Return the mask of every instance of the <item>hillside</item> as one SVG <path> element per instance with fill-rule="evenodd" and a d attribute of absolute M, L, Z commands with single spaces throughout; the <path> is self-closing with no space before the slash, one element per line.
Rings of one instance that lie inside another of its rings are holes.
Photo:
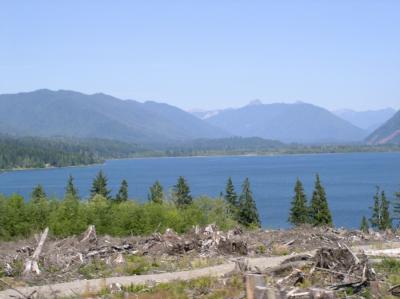
<path fill-rule="evenodd" d="M 59 138 L 27 137 L 16 137 L 0 135 L 0 169 L 58 167 L 80 165 L 85 165 L 102 162 L 108 158 L 123 158 L 133 156 L 139 153 L 143 155 L 148 151 L 136 145 L 120 142 L 101 139 L 93 139 Z"/>
<path fill-rule="evenodd" d="M 286 104 L 277 103 L 275 104 L 262 104 L 258 102 L 238 109 L 229 109 L 221 111 L 217 114 L 206 119 L 210 124 L 219 127 L 235 135 L 239 136 L 250 137 L 255 136 L 267 139 L 279 140 L 285 142 L 310 143 L 335 142 L 354 142 L 362 140 L 366 135 L 365 131 L 336 116 L 327 110 L 313 105 L 304 103 Z"/>
<path fill-rule="evenodd" d="M 153 143 L 169 141 L 186 140 L 201 138 L 215 138 L 227 136 L 223 131 L 213 126 L 178 108 L 165 104 L 160 104 L 153 102 L 142 103 L 131 100 L 121 100 L 111 96 L 103 94 L 88 95 L 72 91 L 63 91 L 40 90 L 32 92 L 0 95 L 0 132 L 4 133 L 47 137 L 54 136 L 67 136 L 83 138 L 104 138 L 139 143 Z"/>
<path fill-rule="evenodd" d="M 400 144 L 400 110 L 395 115 L 365 139 L 368 144 Z"/>
<path fill-rule="evenodd" d="M 374 110 L 362 111 L 358 111 L 347 109 L 333 111 L 333 113 L 347 121 L 358 127 L 366 130 L 371 133 L 383 124 L 393 116 L 396 112 L 396 110 L 392 108 L 385 108 L 387 109 Z"/>

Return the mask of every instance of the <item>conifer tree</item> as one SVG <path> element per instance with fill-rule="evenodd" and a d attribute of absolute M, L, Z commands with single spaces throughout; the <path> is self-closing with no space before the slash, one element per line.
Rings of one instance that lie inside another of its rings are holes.
<path fill-rule="evenodd" d="M 390 214 L 390 203 L 387 199 L 384 191 L 382 189 L 381 196 L 381 219 L 380 230 L 392 229 L 392 220 Z"/>
<path fill-rule="evenodd" d="M 227 182 L 225 194 L 224 198 L 228 204 L 234 206 L 232 207 L 237 207 L 238 205 L 238 200 L 236 192 L 235 192 L 233 183 L 231 177 L 229 177 Z"/>
<path fill-rule="evenodd" d="M 310 221 L 312 225 L 319 226 L 332 226 L 333 223 L 332 220 L 331 212 L 330 212 L 324 188 L 321 183 L 319 175 L 317 173 L 316 178 L 315 187 L 312 198 L 311 202 L 310 211 Z"/>
<path fill-rule="evenodd" d="M 97 175 L 95 179 L 93 181 L 91 190 L 91 198 L 93 198 L 97 194 L 102 196 L 109 200 L 111 199 L 111 192 L 108 188 L 107 190 L 107 183 L 108 179 L 107 178 L 104 174 L 102 170 L 100 170 Z"/>
<path fill-rule="evenodd" d="M 380 195 L 379 197 L 380 189 L 378 185 L 376 188 L 376 192 L 373 198 L 374 202 L 372 209 L 372 215 L 370 219 L 371 227 L 375 229 L 379 229 L 380 228 L 381 220 L 381 210 Z"/>
<path fill-rule="evenodd" d="M 242 186 L 242 192 L 239 198 L 239 210 L 238 221 L 243 225 L 249 227 L 261 227 L 261 224 L 256 204 L 253 198 L 252 192 L 250 188 L 250 183 L 248 178 L 246 178 Z"/>
<path fill-rule="evenodd" d="M 190 189 L 184 177 L 180 176 L 177 183 L 174 187 L 174 191 L 175 203 L 178 208 L 186 207 L 192 203 L 192 197 L 190 193 Z"/>
<path fill-rule="evenodd" d="M 309 212 L 307 204 L 307 200 L 302 183 L 299 179 L 297 179 L 294 190 L 295 194 L 291 203 L 291 206 L 290 213 L 288 221 L 293 225 L 297 226 L 308 223 L 309 221 Z"/>
<path fill-rule="evenodd" d="M 120 188 L 116 196 L 115 201 L 121 203 L 119 202 L 124 202 L 128 200 L 128 184 L 126 180 L 124 180 L 126 179 L 122 180 Z"/>
<path fill-rule="evenodd" d="M 148 197 L 149 202 L 155 203 L 158 204 L 162 204 L 163 202 L 164 195 L 163 188 L 160 182 L 158 180 L 150 187 Z"/>
<path fill-rule="evenodd" d="M 393 205 L 393 221 L 394 219 L 397 223 L 396 227 L 400 228 L 400 192 L 396 192 L 395 195 L 395 199 Z"/>
<path fill-rule="evenodd" d="M 69 175 L 66 188 L 65 196 L 70 196 L 76 199 L 79 199 L 78 191 L 75 187 L 73 182 L 74 180 L 74 178 L 70 175 Z"/>
<path fill-rule="evenodd" d="M 40 184 L 38 184 L 33 190 L 31 194 L 31 198 L 32 202 L 37 203 L 46 198 L 47 197 L 42 185 Z"/>
<path fill-rule="evenodd" d="M 43 185 L 38 185 L 33 189 L 31 199 L 27 206 L 29 213 L 27 216 L 29 217 L 29 221 L 32 226 L 34 231 L 39 231 L 44 229 L 47 225 L 48 220 L 50 212 L 49 203 L 46 197 L 46 194 L 42 186 Z"/>
<path fill-rule="evenodd" d="M 363 215 L 360 227 L 360 230 L 366 233 L 368 232 L 369 228 L 368 221 L 366 217 L 364 216 Z"/>

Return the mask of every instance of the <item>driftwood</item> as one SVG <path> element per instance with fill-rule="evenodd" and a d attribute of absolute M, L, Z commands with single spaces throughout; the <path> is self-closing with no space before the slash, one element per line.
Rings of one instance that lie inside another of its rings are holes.
<path fill-rule="evenodd" d="M 400 284 L 396 285 L 390 288 L 388 291 L 391 295 L 395 296 L 400 297 Z"/>
<path fill-rule="evenodd" d="M 38 265 L 38 260 L 42 250 L 44 244 L 48 234 L 49 229 L 47 227 L 42 234 L 41 234 L 38 245 L 35 250 L 32 256 L 33 257 L 28 258 L 25 263 L 25 268 L 23 272 L 24 275 L 26 275 L 32 272 L 33 272 L 38 275 L 41 273 L 41 272 Z"/>

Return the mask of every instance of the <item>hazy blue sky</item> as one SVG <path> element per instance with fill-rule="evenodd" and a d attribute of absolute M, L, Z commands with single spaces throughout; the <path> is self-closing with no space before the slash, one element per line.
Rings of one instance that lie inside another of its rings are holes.
<path fill-rule="evenodd" d="M 75 90 L 91 93 L 102 91 L 122 98 L 163 101 L 184 108 L 202 108 L 209 109 L 241 106 L 254 99 L 259 99 L 266 103 L 304 101 L 330 108 L 347 108 L 366 109 L 390 106 L 400 109 L 400 1 L 368 0 L 262 1 L 224 1 L 220 0 L 178 1 L 117 1 L 71 1 L 25 1 L 9 0 L 0 3 L 0 93 L 27 91 L 42 88 Z"/>

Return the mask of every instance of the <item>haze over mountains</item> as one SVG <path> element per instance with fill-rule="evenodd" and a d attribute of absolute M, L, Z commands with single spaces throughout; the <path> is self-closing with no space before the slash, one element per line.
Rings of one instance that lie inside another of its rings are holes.
<path fill-rule="evenodd" d="M 234 136 L 247 137 L 260 137 L 265 139 L 282 141 L 288 143 L 347 143 L 362 142 L 372 129 L 387 120 L 394 112 L 393 108 L 376 111 L 358 112 L 346 110 L 333 113 L 323 108 L 310 104 L 299 102 L 292 104 L 263 104 L 259 101 L 254 101 L 242 108 L 213 111 L 197 111 L 189 113 L 171 105 L 153 102 L 142 103 L 132 100 L 123 100 L 101 93 L 90 95 L 72 91 L 53 91 L 44 89 L 31 92 L 0 95 L 0 133 L 19 135 L 48 137 L 57 136 L 66 136 L 84 138 L 101 138 L 118 140 L 133 143 L 149 144 L 164 143 L 176 143 L 199 139 L 220 139 Z M 392 130 L 398 124 L 395 120 L 393 125 L 388 125 Z M 378 136 L 385 135 L 386 131 L 380 132 Z M 386 140 L 377 136 L 374 140 Z"/>
<path fill-rule="evenodd" d="M 388 108 L 384 109 L 363 111 L 357 111 L 348 109 L 344 109 L 333 111 L 336 115 L 361 128 L 371 133 L 388 120 L 396 113 L 396 110 L 392 108 Z"/>
<path fill-rule="evenodd" d="M 204 117 L 204 120 L 213 125 L 221 128 L 235 135 L 247 137 L 257 136 L 268 139 L 275 139 L 287 142 L 308 143 L 331 142 L 354 142 L 361 141 L 367 134 L 365 131 L 342 119 L 325 109 L 310 104 L 299 102 L 292 104 L 285 104 L 281 103 L 271 104 L 263 104 L 259 101 L 253 101 L 248 105 L 240 108 L 223 110 L 210 116 Z"/>
<path fill-rule="evenodd" d="M 202 138 L 215 138 L 228 136 L 224 131 L 211 125 L 180 109 L 169 105 L 151 102 L 141 103 L 130 100 L 121 100 L 105 94 L 98 94 L 88 95 L 72 91 L 63 91 L 39 90 L 32 92 L 0 95 L 0 129 L 3 128 L 8 133 L 47 137 L 54 136 L 93 137 L 119 140 L 138 143 L 152 143 Z"/>

